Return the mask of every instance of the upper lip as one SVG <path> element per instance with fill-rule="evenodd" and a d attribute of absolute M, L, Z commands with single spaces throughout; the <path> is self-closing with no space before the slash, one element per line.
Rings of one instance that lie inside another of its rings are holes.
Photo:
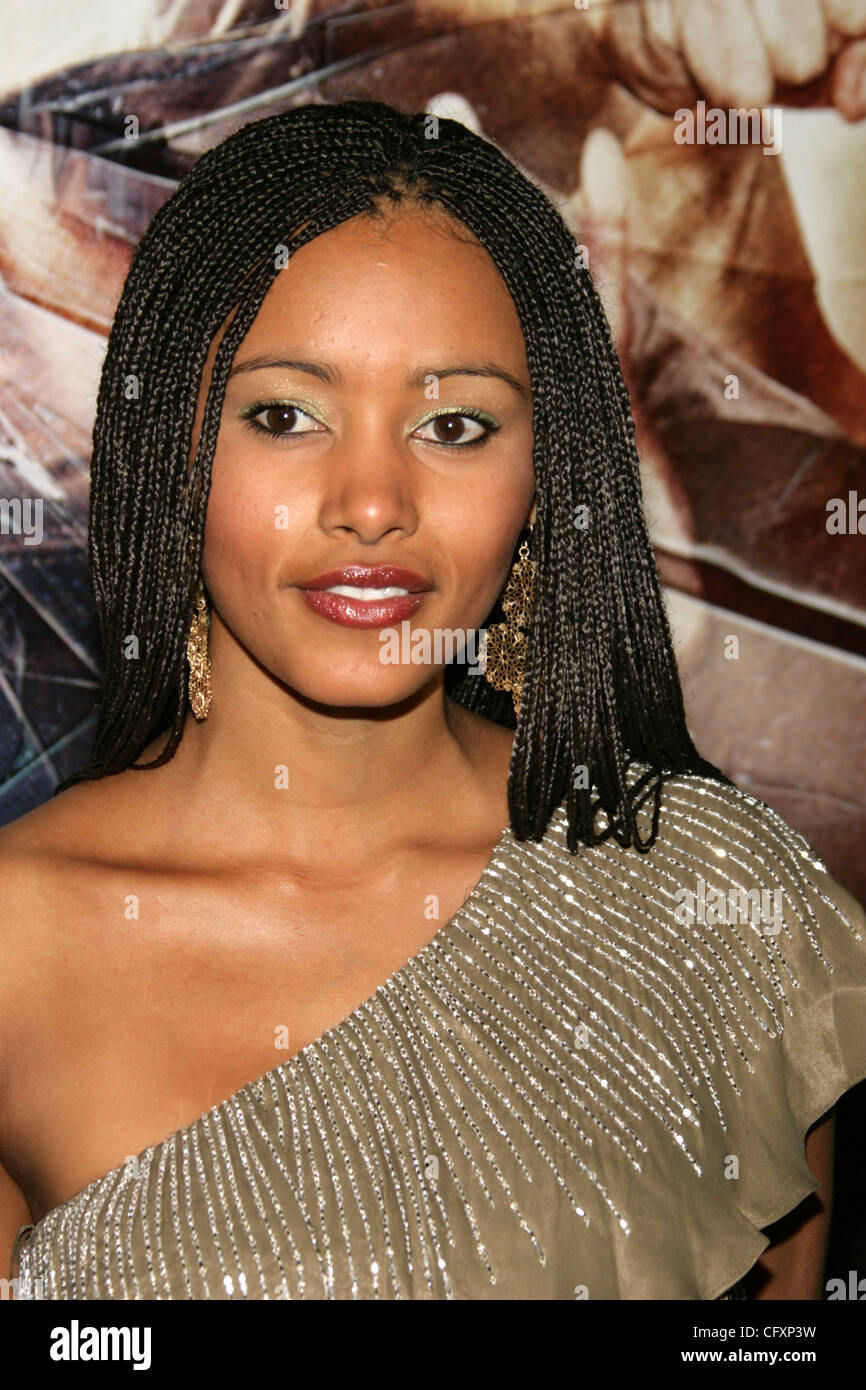
<path fill-rule="evenodd" d="M 383 564 L 372 566 L 354 564 L 320 574 L 298 587 L 309 589 L 325 589 L 338 585 L 374 588 L 399 587 L 405 588 L 411 592 L 428 591 L 432 586 L 424 576 L 410 570 L 391 564 Z"/>

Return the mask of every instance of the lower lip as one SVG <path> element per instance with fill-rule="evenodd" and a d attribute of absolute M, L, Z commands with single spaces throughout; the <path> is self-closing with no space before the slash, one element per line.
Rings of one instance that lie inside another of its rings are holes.
<path fill-rule="evenodd" d="M 359 628 L 380 628 L 409 618 L 421 605 L 429 591 L 417 592 L 382 600 L 363 601 L 323 590 L 302 589 L 298 590 L 307 604 L 321 615 L 338 624 Z"/>

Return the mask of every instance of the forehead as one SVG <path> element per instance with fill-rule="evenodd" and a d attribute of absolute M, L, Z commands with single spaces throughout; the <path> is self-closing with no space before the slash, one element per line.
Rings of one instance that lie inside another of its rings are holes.
<path fill-rule="evenodd" d="M 523 343 L 518 315 L 507 286 L 485 247 L 463 226 L 438 211 L 400 209 L 381 220 L 362 215 L 342 223 L 298 249 L 275 278 L 244 343 L 254 349 L 290 338 L 348 348 L 352 343 L 368 347 L 404 344 L 406 340 L 464 348 L 473 341 L 489 346 L 494 337 L 501 350 L 522 357 Z"/>

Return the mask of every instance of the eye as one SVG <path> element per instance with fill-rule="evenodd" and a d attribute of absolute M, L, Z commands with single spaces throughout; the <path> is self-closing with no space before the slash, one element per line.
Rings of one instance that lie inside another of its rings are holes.
<path fill-rule="evenodd" d="M 418 429 L 429 429 L 434 432 L 426 437 L 426 441 L 455 448 L 466 448 L 484 443 L 499 427 L 496 421 L 485 414 L 470 412 L 444 412 L 430 418 Z"/>
<path fill-rule="evenodd" d="M 247 425 L 254 430 L 272 437 L 287 437 L 319 432 L 317 429 L 298 429 L 294 427 L 303 419 L 319 424 L 310 414 L 293 404 L 282 402 L 257 402 L 242 412 Z"/>

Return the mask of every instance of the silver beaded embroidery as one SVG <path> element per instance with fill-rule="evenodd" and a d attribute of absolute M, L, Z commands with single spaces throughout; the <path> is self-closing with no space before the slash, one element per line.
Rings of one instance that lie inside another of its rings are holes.
<path fill-rule="evenodd" d="M 18 1272 L 25 1299 L 40 1285 L 44 1298 L 181 1299 L 573 1298 L 581 1288 L 596 1297 L 719 1298 L 754 1261 L 763 1244 L 747 1205 L 719 1175 L 734 1127 L 741 1140 L 761 1095 L 750 1080 L 778 1063 L 778 1045 L 802 995 L 809 1007 L 835 974 L 842 987 L 866 990 L 863 914 L 852 921 L 839 904 L 837 887 L 805 840 L 747 792 L 682 774 L 664 782 L 659 837 L 648 854 L 622 849 L 613 839 L 569 853 L 564 805 L 557 810 L 541 842 L 518 842 L 506 831 L 473 893 L 435 938 L 336 1028 L 140 1156 L 137 1170 L 115 1169 L 45 1216 L 20 1244 Z M 749 883 L 782 891 L 785 912 L 778 940 L 745 923 L 679 922 L 673 913 L 677 892 L 698 879 L 723 889 Z M 715 1233 L 731 1228 L 740 1252 L 715 1266 Z M 852 1086 L 866 1070 L 866 1055 L 846 1059 Z M 790 1183 L 803 1178 L 789 1147 Z"/>

